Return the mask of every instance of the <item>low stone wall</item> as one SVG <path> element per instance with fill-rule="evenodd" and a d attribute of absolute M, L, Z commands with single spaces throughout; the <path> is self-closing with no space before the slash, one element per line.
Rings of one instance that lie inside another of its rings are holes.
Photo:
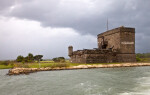
<path fill-rule="evenodd" d="M 47 67 L 45 68 L 14 68 L 9 70 L 8 75 L 16 75 L 23 74 L 27 74 L 40 71 L 47 71 L 62 70 L 71 70 L 80 69 L 84 69 L 99 68 L 108 68 L 123 67 L 130 67 L 145 66 L 150 66 L 150 63 L 124 63 L 120 64 L 113 64 L 103 65 L 99 64 L 95 65 L 81 65 L 69 67 L 65 67 L 59 68 L 60 67 L 54 68 Z"/>

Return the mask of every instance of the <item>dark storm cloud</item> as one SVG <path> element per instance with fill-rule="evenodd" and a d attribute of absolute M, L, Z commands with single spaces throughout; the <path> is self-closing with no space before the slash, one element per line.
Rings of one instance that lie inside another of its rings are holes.
<path fill-rule="evenodd" d="M 149 20 L 150 14 L 150 0 L 97 0 L 14 0 L 16 1 L 12 2 L 9 0 L 2 0 L 4 1 L 0 1 L 0 5 L 2 5 L 0 8 L 1 11 L 5 11 L 5 14 L 1 14 L 10 17 L 16 17 L 21 19 L 25 19 L 39 21 L 43 27 L 50 27 L 61 28 L 59 27 L 67 28 L 71 28 L 84 35 L 87 34 L 96 35 L 102 32 L 106 31 L 106 22 L 108 17 L 109 23 L 109 29 L 115 28 L 123 25 L 129 27 L 135 27 L 136 29 L 136 51 L 139 52 L 146 52 L 150 51 L 148 48 L 150 47 L 148 43 L 150 39 L 150 18 Z M 7 1 L 8 3 L 5 2 Z"/>
<path fill-rule="evenodd" d="M 43 2 L 43 0 L 30 0 L 30 2 L 17 2 L 14 8 L 8 15 L 10 16 L 14 16 L 19 18 L 23 18 L 32 20 L 36 20 L 41 22 L 43 26 L 60 27 L 71 27 L 79 31 L 81 32 L 79 33 L 89 33 L 94 34 L 99 31 L 101 29 L 105 30 L 104 29 L 106 26 L 106 19 L 107 17 L 101 15 L 101 9 L 97 8 L 98 6 L 97 1 L 92 0 L 86 0 L 88 1 L 83 0 L 84 1 L 74 0 L 47 0 L 47 2 Z M 94 5 L 94 8 L 90 8 L 89 5 L 90 7 L 93 1 Z M 96 10 L 97 11 L 93 12 L 95 8 Z M 92 2 L 88 2 L 90 1 Z"/>
<path fill-rule="evenodd" d="M 14 4 L 14 0 L 0 0 L 0 10 L 2 10 L 9 7 L 10 6 Z"/>
<path fill-rule="evenodd" d="M 15 0 L 0 0 L 0 14 L 5 14 L 7 12 L 8 8 L 12 6 L 12 4 L 13 6 L 15 2 L 13 1 Z"/>
<path fill-rule="evenodd" d="M 46 1 L 40 0 L 28 0 L 30 1 L 22 2 L 17 2 L 15 8 L 7 15 L 14 16 L 20 18 L 22 18 L 40 21 L 41 22 L 43 26 L 60 27 L 69 27 L 74 28 L 74 29 L 79 31 L 84 34 L 87 33 L 93 34 L 97 34 L 106 30 L 106 23 L 107 17 L 109 20 L 109 27 L 112 28 L 117 27 L 122 25 L 134 27 L 138 29 L 139 30 L 143 29 L 144 26 L 146 30 L 149 25 L 150 19 L 148 19 L 150 16 L 150 12 L 149 14 L 150 9 L 149 7 L 150 1 L 148 0 L 114 0 L 110 1 L 102 0 L 89 0 L 85 1 L 85 0 L 81 1 L 77 0 L 44 0 Z"/>

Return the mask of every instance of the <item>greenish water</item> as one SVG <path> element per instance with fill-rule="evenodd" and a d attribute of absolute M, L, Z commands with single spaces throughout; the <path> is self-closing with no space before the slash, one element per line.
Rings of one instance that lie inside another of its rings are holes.
<path fill-rule="evenodd" d="M 8 71 L 9 70 L 0 70 L 0 95 L 149 95 L 150 91 L 150 67 L 130 67 L 126 68 L 104 68 L 94 69 L 74 70 L 54 71 L 47 71 L 35 73 L 33 73 L 29 75 L 9 76 L 5 75 Z"/>

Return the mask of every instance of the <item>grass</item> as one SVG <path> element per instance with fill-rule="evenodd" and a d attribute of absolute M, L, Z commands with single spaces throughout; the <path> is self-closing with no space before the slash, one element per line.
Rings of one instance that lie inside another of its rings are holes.
<path fill-rule="evenodd" d="M 14 67 L 10 65 L 5 66 L 7 65 L 0 65 L 0 69 L 9 69 Z"/>
<path fill-rule="evenodd" d="M 70 66 L 86 65 L 90 65 L 105 64 L 122 64 L 120 63 L 87 63 L 89 64 L 81 63 L 70 63 L 69 60 L 65 60 L 67 61 L 64 63 L 58 63 L 51 61 L 40 61 L 40 68 L 51 67 L 51 68 L 60 67 L 70 67 L 68 66 L 72 67 Z M 8 69 L 16 67 L 32 68 L 39 68 L 39 63 L 36 62 L 32 63 L 26 63 L 22 64 L 24 63 L 9 62 L 9 64 L 5 64 L 7 63 L 3 61 L 0 61 L 0 69 Z M 142 59 L 138 62 L 144 62 L 142 63 L 146 62 L 150 62 L 150 58 L 140 58 Z"/>
<path fill-rule="evenodd" d="M 141 58 L 141 61 L 144 62 L 150 62 L 150 58 Z"/>
<path fill-rule="evenodd" d="M 40 63 L 55 63 L 52 61 L 40 61 Z"/>
<path fill-rule="evenodd" d="M 31 68 L 40 68 L 38 67 L 42 68 L 49 67 L 53 68 L 58 67 L 70 67 L 68 66 L 72 67 L 71 66 L 86 65 L 90 65 L 103 64 L 119 64 L 117 63 L 96 63 L 92 64 L 92 63 L 87 64 L 83 63 L 70 63 L 67 59 L 65 63 L 56 63 L 52 61 L 41 61 L 40 64 L 36 62 L 32 63 L 23 63 L 25 64 L 21 63 L 12 63 L 8 65 L 0 65 L 0 69 L 8 69 L 16 67 Z"/>
<path fill-rule="evenodd" d="M 145 63 L 146 62 L 150 62 L 150 58 L 138 58 L 140 59 L 136 62 L 141 62 Z"/>
<path fill-rule="evenodd" d="M 41 63 L 40 61 L 40 64 L 36 62 L 32 63 L 23 63 L 25 64 L 21 63 L 16 63 L 16 62 L 6 65 L 0 64 L 0 69 L 8 69 L 16 67 L 30 68 L 37 68 L 41 67 L 39 68 L 52 67 L 50 68 L 61 67 L 59 68 L 64 67 L 68 67 L 71 65 L 67 62 L 63 63 L 56 63 L 52 61 L 45 61 L 47 62 L 42 61 Z"/>
<path fill-rule="evenodd" d="M 39 63 L 31 63 L 33 64 L 28 63 L 29 68 L 39 68 L 39 66 L 42 67 L 50 67 L 55 63 L 40 63 L 40 66 Z"/>
<path fill-rule="evenodd" d="M 58 67 L 67 67 L 71 66 L 67 63 L 58 63 L 52 62 L 50 63 L 39 63 L 41 64 L 37 63 L 31 63 L 33 64 L 29 63 L 27 64 L 29 68 L 40 68 L 38 67 L 42 68 L 49 67 L 53 68 Z"/>

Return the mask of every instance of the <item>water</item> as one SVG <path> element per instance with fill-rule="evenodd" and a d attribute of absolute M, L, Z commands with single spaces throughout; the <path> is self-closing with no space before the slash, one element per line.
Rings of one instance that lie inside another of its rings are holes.
<path fill-rule="evenodd" d="M 48 71 L 33 73 L 29 75 L 10 76 L 4 75 L 9 71 L 7 70 L 0 70 L 0 95 L 149 95 L 150 91 L 150 67 L 127 67 L 125 68 L 106 68 L 77 70 L 73 70 L 55 71 Z"/>

